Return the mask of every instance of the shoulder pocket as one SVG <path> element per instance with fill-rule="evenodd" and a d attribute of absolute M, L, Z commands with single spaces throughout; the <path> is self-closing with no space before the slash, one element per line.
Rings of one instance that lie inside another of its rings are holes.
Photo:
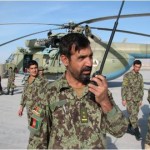
<path fill-rule="evenodd" d="M 62 106 L 66 104 L 68 102 L 65 100 L 62 100 L 55 102 L 50 105 L 50 109 L 53 111 L 57 108 Z"/>

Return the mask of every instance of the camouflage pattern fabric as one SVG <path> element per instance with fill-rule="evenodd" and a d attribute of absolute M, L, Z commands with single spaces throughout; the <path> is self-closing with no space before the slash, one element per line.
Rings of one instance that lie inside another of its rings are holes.
<path fill-rule="evenodd" d="M 147 126 L 148 128 L 146 136 L 145 143 L 146 145 L 147 143 L 150 149 L 150 115 L 149 113 L 148 124 Z M 148 91 L 148 95 L 147 99 L 150 104 L 150 88 Z"/>
<path fill-rule="evenodd" d="M 44 98 L 44 95 L 46 87 L 48 83 L 47 81 L 39 77 L 37 77 L 33 82 L 29 84 L 28 81 L 28 77 L 26 80 L 24 90 L 22 95 L 22 99 L 21 104 L 24 108 L 26 105 L 27 110 L 28 122 L 29 126 L 28 127 L 30 131 L 29 143 L 27 148 L 30 149 L 47 149 L 48 147 L 49 135 L 49 131 L 48 127 L 50 122 L 49 121 L 47 118 L 49 111 L 47 110 L 46 103 L 43 98 Z M 37 108 L 39 109 L 34 109 Z"/>
<path fill-rule="evenodd" d="M 13 71 L 9 71 L 8 73 L 8 77 L 7 90 L 12 89 L 14 89 L 16 87 L 14 83 L 15 77 L 15 73 Z"/>
<path fill-rule="evenodd" d="M 150 114 L 148 120 L 148 126 L 147 124 L 148 128 L 146 136 L 145 143 L 146 145 L 147 143 L 150 147 Z"/>
<path fill-rule="evenodd" d="M 121 92 L 122 100 L 126 100 L 127 104 L 127 109 L 129 116 L 130 123 L 132 124 L 133 128 L 136 128 L 138 125 L 138 120 L 139 106 L 139 102 L 141 102 L 143 98 L 144 93 L 144 89 L 143 78 L 141 74 L 139 73 L 135 73 L 133 70 L 129 72 L 124 75 L 122 86 Z"/>
<path fill-rule="evenodd" d="M 133 71 L 132 71 L 128 72 L 128 73 L 124 75 L 122 86 L 121 93 L 123 101 L 124 100 L 132 100 L 137 102 L 142 101 L 143 95 L 144 95 L 144 91 L 143 86 L 144 88 L 143 82 L 143 78 L 141 74 L 140 73 L 136 73 Z"/>
<path fill-rule="evenodd" d="M 85 35 L 86 37 L 91 36 L 91 31 L 90 27 L 85 27 Z"/>
<path fill-rule="evenodd" d="M 109 97 L 113 104 L 113 109 L 109 112 L 105 114 L 102 111 L 101 107 L 97 103 L 90 99 L 88 91 L 88 87 L 86 86 L 83 93 L 79 99 L 73 88 L 68 85 L 67 81 L 64 76 L 49 85 L 49 89 L 45 97 L 48 101 L 49 110 L 51 111 L 51 128 L 50 133 L 49 149 L 87 149 L 98 148 L 96 149 L 106 148 L 106 134 L 107 132 L 116 137 L 121 137 L 126 132 L 128 124 L 128 120 L 125 118 L 120 110 L 113 100 L 111 93 L 109 91 Z"/>
<path fill-rule="evenodd" d="M 129 115 L 129 117 L 130 123 L 131 123 L 133 128 L 135 129 L 138 125 L 138 119 L 139 107 L 139 103 L 135 102 L 131 100 L 132 101 L 127 101 L 127 111 Z"/>
<path fill-rule="evenodd" d="M 44 80 L 48 81 L 47 77 L 44 75 L 40 77 L 44 79 L 42 80 Z"/>

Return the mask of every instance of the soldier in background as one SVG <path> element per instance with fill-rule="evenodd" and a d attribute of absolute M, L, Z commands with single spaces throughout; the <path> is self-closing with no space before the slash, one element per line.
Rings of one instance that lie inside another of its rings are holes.
<path fill-rule="evenodd" d="M 123 78 L 122 89 L 121 88 L 122 102 L 123 106 L 126 106 L 128 114 L 129 114 L 129 119 L 130 123 L 129 123 L 127 132 L 135 136 L 137 140 L 141 140 L 142 139 L 141 134 L 139 130 L 138 123 L 138 118 L 139 108 L 142 104 L 143 94 L 144 96 L 143 81 L 143 77 L 139 72 L 141 68 L 142 64 L 140 60 L 135 60 L 133 64 L 133 70 L 125 74 Z"/>
<path fill-rule="evenodd" d="M 148 128 L 145 141 L 145 149 L 148 149 L 146 150 L 150 149 L 150 115 L 149 113 L 148 122 L 148 126 L 147 124 Z M 147 99 L 150 104 L 150 88 L 148 91 L 148 98 Z"/>
<path fill-rule="evenodd" d="M 73 33 L 78 33 L 83 34 L 84 28 L 80 26 L 79 26 L 75 27 L 75 29 L 73 31 Z"/>
<path fill-rule="evenodd" d="M 0 95 L 4 94 L 3 93 L 3 92 L 1 84 L 1 75 L 0 78 Z"/>
<path fill-rule="evenodd" d="M 49 85 L 48 89 L 45 94 L 45 98 L 48 102 L 47 105 L 50 111 L 51 128 L 50 133 L 49 149 L 100 149 L 106 149 L 106 133 L 110 133 L 112 135 L 116 137 L 121 137 L 126 132 L 128 121 L 115 103 L 113 99 L 112 95 L 108 90 L 108 86 L 105 77 L 98 75 L 92 78 L 91 80 L 96 82 L 98 86 L 89 83 L 93 62 L 93 53 L 90 46 L 90 41 L 83 34 L 75 33 L 70 33 L 61 38 L 60 43 L 60 57 L 62 62 L 65 66 L 66 70 L 61 78 L 55 81 Z M 93 100 L 89 93 L 90 91 L 95 95 Z"/>
<path fill-rule="evenodd" d="M 85 29 L 85 36 L 88 37 L 89 36 L 90 38 L 92 34 L 91 31 L 90 27 L 87 25 L 86 24 L 84 31 Z"/>
<path fill-rule="evenodd" d="M 15 67 L 13 71 L 13 69 L 11 66 L 8 71 L 8 80 L 7 87 L 7 91 L 6 95 L 9 95 L 10 91 L 11 88 L 11 95 L 15 94 L 14 93 L 14 88 L 16 87 L 14 83 L 15 79 L 15 75 L 16 69 Z"/>
<path fill-rule="evenodd" d="M 20 102 L 20 107 L 18 111 L 18 115 L 21 116 L 23 115 L 23 111 L 25 106 L 27 110 L 28 122 L 28 127 L 30 131 L 29 143 L 28 144 L 27 148 L 30 149 L 47 149 L 48 147 L 49 136 L 48 127 L 48 119 L 46 116 L 47 112 L 45 107 L 45 103 L 46 103 L 43 99 L 44 94 L 43 93 L 45 92 L 46 86 L 48 82 L 42 78 L 38 75 L 38 64 L 36 61 L 32 60 L 28 63 L 28 69 L 29 75 L 25 82 L 24 91 L 23 89 L 21 104 Z"/>
<path fill-rule="evenodd" d="M 46 79 L 45 75 L 44 74 L 44 69 L 41 65 L 39 68 L 38 66 L 38 74 L 41 78 Z"/>

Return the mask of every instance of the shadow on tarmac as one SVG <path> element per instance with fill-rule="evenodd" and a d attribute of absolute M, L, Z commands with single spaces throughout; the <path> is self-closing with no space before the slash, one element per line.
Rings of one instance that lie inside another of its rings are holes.
<path fill-rule="evenodd" d="M 118 82 L 117 81 L 113 82 L 108 82 L 108 87 L 111 88 L 121 87 L 122 86 L 122 82 Z"/>
<path fill-rule="evenodd" d="M 110 88 L 121 87 L 122 85 L 122 81 L 116 81 L 110 82 L 112 81 L 109 82 L 108 80 L 108 87 Z M 145 85 L 150 85 L 150 82 L 144 82 Z M 144 90 L 148 90 L 150 88 L 144 88 Z"/>
<path fill-rule="evenodd" d="M 144 149 L 145 139 L 147 131 L 148 126 L 147 128 L 148 118 L 150 114 L 149 113 L 149 105 L 146 104 L 141 107 L 141 111 L 143 112 L 142 118 L 140 118 L 138 122 L 139 122 L 139 126 L 141 133 L 142 138 L 141 143 L 141 148 Z M 124 110 L 122 111 L 125 116 L 128 117 L 128 114 L 126 110 Z"/>
<path fill-rule="evenodd" d="M 107 137 L 107 141 L 108 145 L 107 144 L 107 149 L 118 149 L 114 143 L 116 143 L 111 141 L 113 140 L 109 137 Z"/>
<path fill-rule="evenodd" d="M 21 89 L 22 90 L 18 89 L 18 85 L 17 88 L 14 89 L 14 95 L 19 94 L 20 94 L 24 91 Z M 7 95 L 7 88 L 4 88 L 3 91 L 3 95 Z M 10 92 L 11 94 L 11 89 Z M 9 93 L 9 95 L 10 95 L 10 94 Z"/>
<path fill-rule="evenodd" d="M 147 126 L 149 114 L 149 105 L 143 105 L 141 108 L 141 109 L 143 113 L 142 118 L 139 119 L 139 123 L 141 131 L 142 138 L 143 138 L 141 142 L 141 146 L 143 150 L 144 149 L 145 139 L 147 131 L 148 126 L 147 128 Z"/>
<path fill-rule="evenodd" d="M 144 84 L 149 85 L 150 85 L 150 82 L 144 82 Z"/>

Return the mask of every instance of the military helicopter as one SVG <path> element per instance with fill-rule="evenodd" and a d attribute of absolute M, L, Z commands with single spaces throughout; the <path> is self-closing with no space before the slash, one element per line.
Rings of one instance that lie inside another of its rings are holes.
<path fill-rule="evenodd" d="M 64 72 L 65 68 L 60 60 L 59 51 L 59 44 L 60 38 L 67 34 L 71 32 L 78 32 L 82 34 L 86 34 L 85 31 L 85 27 L 88 27 L 89 30 L 100 30 L 113 31 L 109 28 L 103 28 L 88 26 L 88 24 L 99 21 L 114 19 L 118 16 L 107 16 L 105 17 L 96 18 L 84 21 L 78 23 L 70 22 L 66 24 L 46 24 L 49 25 L 53 25 L 58 26 L 58 28 L 49 30 L 42 31 L 26 35 L 10 41 L 0 44 L 2 46 L 31 35 L 38 34 L 42 32 L 47 32 L 48 38 L 44 39 L 32 39 L 25 42 L 27 48 L 18 48 L 15 53 L 11 54 L 11 55 L 6 61 L 6 66 L 7 70 L 10 66 L 17 68 L 20 73 L 26 72 L 27 65 L 30 60 L 36 60 L 39 64 L 39 66 L 43 66 L 45 69 L 45 73 L 52 79 L 56 79 Z M 108 81 L 116 78 L 120 76 L 130 69 L 132 65 L 135 58 L 150 58 L 150 44 L 122 43 L 113 42 L 110 48 L 103 71 L 103 75 L 107 76 L 106 77 Z M 94 53 L 93 58 L 93 68 L 92 73 L 98 70 L 100 66 L 107 46 L 107 42 L 104 42 L 90 31 L 91 33 L 87 36 L 91 43 L 91 46 Z M 121 15 L 120 18 L 141 17 L 146 16 L 150 16 L 150 13 L 146 13 L 142 14 L 131 14 Z M 117 29 L 116 32 L 120 32 L 138 35 L 143 36 L 150 37 L 150 35 L 148 34 L 141 33 Z M 52 33 L 53 31 L 59 29 L 67 29 L 67 33 Z M 6 25 L 17 24 L 37 24 L 35 23 L 9 23 Z M 1 26 L 6 24 L 0 24 Z M 87 24 L 84 26 L 81 24 Z"/>

